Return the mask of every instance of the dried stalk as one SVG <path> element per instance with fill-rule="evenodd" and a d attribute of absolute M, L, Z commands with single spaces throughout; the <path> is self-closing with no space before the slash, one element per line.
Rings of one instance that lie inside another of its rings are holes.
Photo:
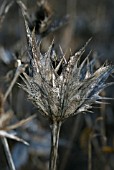
<path fill-rule="evenodd" d="M 6 138 L 4 137 L 0 138 L 2 139 L 2 141 L 4 148 L 6 156 L 10 169 L 11 170 L 16 170 L 15 165 L 14 165 L 12 157 L 10 151 L 8 143 Z"/>
<path fill-rule="evenodd" d="M 88 143 L 88 170 L 92 170 L 92 147 L 91 140 L 92 136 L 90 135 Z"/>
<path fill-rule="evenodd" d="M 75 143 L 77 141 L 80 130 L 82 126 L 82 121 L 83 123 L 82 119 L 83 121 L 82 116 L 82 114 L 77 115 L 77 118 L 76 118 L 74 123 L 72 127 L 72 132 L 69 137 L 68 147 L 69 146 L 71 146 L 66 149 L 65 150 L 65 151 L 62 158 L 61 164 L 59 169 L 61 170 L 65 170 L 67 166 L 68 161 L 71 153 L 72 147 L 73 149 L 73 143 L 75 138 Z"/>
<path fill-rule="evenodd" d="M 27 66 L 25 66 L 20 63 L 20 64 L 17 68 L 15 74 L 15 75 L 11 83 L 4 96 L 4 102 L 5 102 L 11 91 L 17 80 L 21 73 L 25 71 L 25 67 Z"/>
<path fill-rule="evenodd" d="M 22 70 L 23 72 L 23 67 L 20 66 L 18 67 L 13 80 L 11 84 L 6 93 L 5 98 L 0 92 L 0 138 L 2 141 L 3 146 L 6 156 L 7 160 L 10 170 L 16 170 L 15 167 L 10 151 L 7 139 L 8 138 L 21 142 L 27 145 L 28 145 L 28 143 L 22 139 L 18 137 L 14 134 L 8 133 L 8 131 L 15 129 L 19 127 L 20 127 L 25 124 L 31 120 L 35 117 L 35 115 L 27 118 L 28 119 L 24 119 L 14 124 L 10 125 L 9 124 L 10 121 L 13 115 L 11 112 L 9 112 L 5 113 L 4 108 L 4 102 L 7 98 L 18 77 L 21 72 Z"/>
<path fill-rule="evenodd" d="M 51 148 L 50 159 L 49 170 L 56 170 L 57 166 L 57 162 L 58 150 L 58 144 L 60 131 L 61 125 L 61 121 L 57 122 L 56 120 L 51 126 Z"/>
<path fill-rule="evenodd" d="M 5 102 L 12 89 L 18 78 L 20 74 L 20 72 L 17 72 L 14 77 L 11 83 L 4 96 L 4 102 Z"/>
<path fill-rule="evenodd" d="M 7 2 L 7 0 L 5 0 L 1 3 L 3 4 L 0 4 L 0 29 L 1 29 L 3 21 L 4 21 L 5 17 L 8 12 L 10 8 L 13 4 L 14 2 L 13 1 Z"/>
<path fill-rule="evenodd" d="M 27 14 L 25 5 L 21 1 L 17 1 L 21 9 L 24 21 L 26 31 L 26 35 L 28 50 L 29 57 L 30 61 L 29 67 L 31 75 L 30 73 L 29 75 L 25 72 L 23 72 L 23 76 L 21 77 L 25 85 L 19 84 L 28 94 L 29 99 L 34 103 L 43 116 L 47 118 L 52 121 L 52 127 L 51 125 L 52 130 L 50 162 L 49 166 L 49 170 L 56 170 L 57 166 L 58 145 L 59 135 L 61 124 L 61 122 L 70 117 L 82 113 L 89 112 L 92 107 L 92 104 L 95 103 L 101 104 L 101 100 L 106 100 L 110 98 L 100 96 L 101 91 L 105 88 L 113 84 L 114 83 L 106 83 L 106 81 L 109 76 L 114 70 L 114 65 L 104 65 L 95 71 L 93 72 L 94 60 L 89 62 L 88 55 L 81 63 L 81 57 L 85 51 L 86 46 L 87 46 L 91 39 L 87 42 L 84 47 L 73 55 L 70 56 L 68 61 L 64 60 L 64 55 L 59 56 L 54 49 L 54 42 L 49 46 L 48 50 L 44 55 L 40 51 L 40 43 L 39 45 L 40 37 L 39 40 L 35 33 L 36 29 L 31 30 L 29 27 L 29 22 L 27 18 Z"/>

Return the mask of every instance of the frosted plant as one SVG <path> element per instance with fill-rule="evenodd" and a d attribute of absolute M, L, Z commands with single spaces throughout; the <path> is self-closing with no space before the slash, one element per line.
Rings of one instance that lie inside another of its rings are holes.
<path fill-rule="evenodd" d="M 107 98 L 100 96 L 101 91 L 108 86 L 113 83 L 105 83 L 107 79 L 114 69 L 114 66 L 108 65 L 104 65 L 102 66 L 94 72 L 92 72 L 93 62 L 92 60 L 90 63 L 87 56 L 84 61 L 80 62 L 80 59 L 85 50 L 86 45 L 87 47 L 88 41 L 82 49 L 74 54 L 75 55 L 70 56 L 68 61 L 66 61 L 64 56 L 58 57 L 56 53 L 53 48 L 53 42 L 50 46 L 48 50 L 45 55 L 41 54 L 40 49 L 40 45 L 36 43 L 35 30 L 31 32 L 28 26 L 26 19 L 24 19 L 26 30 L 27 39 L 29 56 L 30 60 L 30 69 L 32 72 L 32 76 L 28 76 L 24 71 L 22 78 L 25 84 L 26 85 L 20 85 L 28 94 L 29 98 L 36 106 L 43 116 L 47 117 L 50 121 L 51 128 L 52 134 L 52 139 L 50 160 L 49 169 L 52 170 L 56 170 L 56 165 L 58 145 L 59 135 L 60 128 L 63 121 L 67 118 L 78 114 L 84 112 L 90 111 L 93 103 L 100 103 L 100 100 L 107 99 Z"/>

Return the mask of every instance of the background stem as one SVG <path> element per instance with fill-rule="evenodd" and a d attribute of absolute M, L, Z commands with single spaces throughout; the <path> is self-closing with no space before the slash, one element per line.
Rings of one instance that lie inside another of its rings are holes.
<path fill-rule="evenodd" d="M 4 137 L 0 138 L 2 139 L 2 141 L 4 148 L 7 159 L 9 166 L 10 170 L 16 170 L 14 165 L 10 151 L 8 143 L 6 138 Z"/>
<path fill-rule="evenodd" d="M 57 166 L 57 161 L 58 151 L 58 147 L 59 135 L 61 126 L 61 122 L 53 122 L 53 124 L 51 126 L 51 148 L 50 159 L 49 170 L 56 170 Z"/>

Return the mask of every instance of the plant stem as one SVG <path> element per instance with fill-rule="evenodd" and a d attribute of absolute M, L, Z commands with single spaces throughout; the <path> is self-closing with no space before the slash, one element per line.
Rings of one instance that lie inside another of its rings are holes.
<path fill-rule="evenodd" d="M 14 165 L 10 151 L 8 143 L 6 138 L 4 137 L 0 138 L 2 139 L 2 141 L 4 148 L 7 159 L 9 166 L 10 170 L 16 170 Z"/>
<path fill-rule="evenodd" d="M 65 149 L 62 159 L 61 164 L 59 169 L 61 170 L 65 170 L 67 166 L 68 160 L 70 156 L 72 148 L 73 148 L 73 143 L 75 138 L 75 143 L 77 141 L 78 137 L 79 134 L 82 127 L 83 121 L 82 114 L 77 115 L 77 118 L 76 118 L 72 128 L 72 132 L 73 133 L 69 134 L 69 140 L 68 145 L 71 147 L 69 147 L 66 149 Z"/>
<path fill-rule="evenodd" d="M 89 138 L 88 145 L 88 170 L 92 170 L 92 146 L 90 145 L 92 145 L 91 141 L 92 143 L 91 138 L 92 140 L 92 136 L 91 133 Z"/>
<path fill-rule="evenodd" d="M 56 170 L 57 166 L 57 161 L 58 151 L 58 147 L 59 135 L 61 126 L 61 122 L 59 121 L 60 122 L 55 121 L 51 126 L 51 150 L 50 157 L 49 170 Z"/>

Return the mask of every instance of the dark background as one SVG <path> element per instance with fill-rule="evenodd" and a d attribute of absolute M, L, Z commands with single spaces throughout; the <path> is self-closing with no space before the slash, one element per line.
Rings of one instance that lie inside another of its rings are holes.
<path fill-rule="evenodd" d="M 46 51 L 54 37 L 55 45 L 56 50 L 60 44 L 68 59 L 71 48 L 72 54 L 78 50 L 85 44 L 88 39 L 92 37 L 92 39 L 87 48 L 84 57 L 92 50 L 91 58 L 95 58 L 96 62 L 95 68 L 99 68 L 107 59 L 108 63 L 114 64 L 114 0 L 65 0 L 49 0 L 48 2 L 53 12 L 54 18 L 61 18 L 68 14 L 69 16 L 69 22 L 59 29 L 50 34 L 42 40 L 42 45 L 43 51 Z M 91 163 L 92 165 L 91 170 L 114 170 L 114 101 L 110 100 L 108 105 L 101 104 L 100 106 L 93 106 L 93 113 L 81 114 L 73 117 L 64 122 L 61 130 L 59 147 L 58 170 L 87 170 Z M 35 107 L 27 100 L 27 96 L 23 90 L 18 87 L 17 83 L 16 83 L 11 92 L 4 106 L 4 110 L 7 111 L 12 110 L 15 116 L 15 120 L 19 120 L 35 113 L 38 114 L 37 118 L 24 127 L 16 130 L 19 135 L 30 143 L 29 147 L 14 141 L 9 140 L 8 139 L 15 165 L 18 170 L 47 170 L 48 166 L 50 147 L 50 133 L 49 122 L 43 118 Z M 0 85 L 1 91 L 4 95 L 12 80 L 16 69 L 16 58 L 11 54 L 15 54 L 17 58 L 26 48 L 26 39 L 24 26 L 22 17 L 18 7 L 15 2 L 7 14 L 3 22 L 0 32 Z M 8 168 L 3 149 L 2 144 L 0 144 L 0 169 L 5 170 Z M 27 6 L 30 13 L 34 12 L 36 5 L 36 0 L 22 0 Z M 114 88 L 112 85 L 101 94 L 114 98 Z M 110 77 L 109 81 L 114 81 L 113 77 Z M 88 161 L 89 156 L 91 156 L 91 160 Z M 0 0 L 0 4 L 2 4 L 3 0 Z M 22 82 L 19 77 L 18 82 Z"/>

